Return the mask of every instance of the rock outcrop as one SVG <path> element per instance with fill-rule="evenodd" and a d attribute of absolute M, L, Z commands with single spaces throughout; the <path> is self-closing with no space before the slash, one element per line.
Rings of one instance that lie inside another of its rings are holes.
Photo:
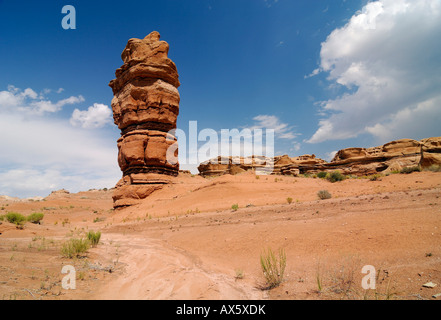
<path fill-rule="evenodd" d="M 428 168 L 434 165 L 437 166 L 441 165 L 441 137 L 430 138 L 421 140 L 422 145 L 421 152 L 421 158 L 420 165 L 424 168 Z"/>
<path fill-rule="evenodd" d="M 421 159 L 421 149 L 422 143 L 418 141 L 410 139 L 403 139 L 390 142 L 382 146 L 370 148 L 350 148 L 341 150 L 336 154 L 331 162 L 325 165 L 324 171 L 335 170 L 339 170 L 343 173 L 359 176 L 364 175 L 370 175 L 380 173 L 388 173 L 401 170 L 401 168 L 418 166 Z"/>
<path fill-rule="evenodd" d="M 404 139 L 393 141 L 381 146 L 370 148 L 349 148 L 338 151 L 330 163 L 313 155 L 305 155 L 293 158 L 287 155 L 274 157 L 273 159 L 261 157 L 238 158 L 236 157 L 224 157 L 206 161 L 198 167 L 199 171 L 202 176 L 210 176 L 239 173 L 248 170 L 255 170 L 261 167 L 263 163 L 257 163 L 254 159 L 262 159 L 263 162 L 270 163 L 273 161 L 273 167 L 272 174 L 292 175 L 305 174 L 312 174 L 324 171 L 327 172 L 338 170 L 347 175 L 361 176 L 382 173 L 389 173 L 402 170 L 402 168 L 420 166 L 424 169 L 434 165 L 441 166 L 441 137 L 424 139 L 420 141 L 409 139 Z"/>
<path fill-rule="evenodd" d="M 179 164 L 177 160 L 177 143 L 176 138 L 170 131 L 176 128 L 176 123 L 179 112 L 180 95 L 177 89 L 180 85 L 176 66 L 168 57 L 169 45 L 164 41 L 160 41 L 160 34 L 156 31 L 151 33 L 143 39 L 130 39 L 121 56 L 124 64 L 115 71 L 116 79 L 112 80 L 109 85 L 113 91 L 112 107 L 114 122 L 121 131 L 121 138 L 117 141 L 118 149 L 118 163 L 123 173 L 123 177 L 117 184 L 113 195 L 114 207 L 123 207 L 135 204 L 166 184 L 171 182 L 173 177 L 177 176 L 179 171 Z M 173 156 L 176 161 L 167 161 L 167 150 L 173 150 Z M 169 148 L 175 143 L 176 147 Z"/>
<path fill-rule="evenodd" d="M 205 161 L 200 164 L 198 168 L 200 175 L 206 177 L 213 176 L 217 176 L 227 174 L 237 174 L 245 171 L 252 170 L 263 171 L 261 172 L 269 171 L 269 172 L 273 171 L 274 163 L 274 159 L 266 157 L 259 156 L 243 157 L 227 157 L 219 156 L 219 157 Z"/>

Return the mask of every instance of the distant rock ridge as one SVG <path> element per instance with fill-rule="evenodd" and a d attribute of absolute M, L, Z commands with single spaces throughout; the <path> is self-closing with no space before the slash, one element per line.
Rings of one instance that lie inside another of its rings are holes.
<path fill-rule="evenodd" d="M 121 137 L 117 140 L 118 152 L 118 163 L 123 174 L 122 178 L 117 184 L 113 196 L 115 208 L 133 205 L 170 182 L 172 177 L 177 177 L 179 170 L 179 162 L 172 163 L 167 160 L 167 151 L 178 139 L 168 131 L 175 129 L 179 108 L 180 96 L 177 89 L 180 85 L 176 66 L 168 57 L 169 45 L 164 41 L 160 41 L 160 34 L 154 31 L 143 39 L 130 39 L 121 55 L 124 64 L 115 71 L 116 78 L 109 83 L 114 95 L 112 102 L 113 117 L 115 123 L 121 131 Z M 177 147 L 174 154 L 177 159 Z"/>
<path fill-rule="evenodd" d="M 421 166 L 423 168 L 427 168 L 433 165 L 441 165 L 441 137 L 434 137 L 421 140 L 403 139 L 390 142 L 378 147 L 368 148 L 349 148 L 338 151 L 330 163 L 313 155 L 305 155 L 293 158 L 286 155 L 269 158 L 257 156 L 247 157 L 220 157 L 208 160 L 200 164 L 198 168 L 200 175 L 205 177 L 222 175 L 227 174 L 235 174 L 249 170 L 257 170 L 269 165 L 273 165 L 272 173 L 284 175 L 315 174 L 322 171 L 327 172 L 338 170 L 347 175 L 361 176 L 382 173 L 388 173 L 401 170 L 407 167 Z"/>

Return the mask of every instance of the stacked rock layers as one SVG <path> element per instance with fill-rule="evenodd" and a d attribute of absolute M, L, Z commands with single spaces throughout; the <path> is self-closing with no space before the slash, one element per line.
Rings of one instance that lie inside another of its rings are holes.
<path fill-rule="evenodd" d="M 329 171 L 339 170 L 344 174 L 357 176 L 370 175 L 381 173 L 389 173 L 402 170 L 403 168 L 419 166 L 424 169 L 434 166 L 441 166 L 441 137 L 432 137 L 420 141 L 409 139 L 404 139 L 393 141 L 381 146 L 370 148 L 349 148 L 338 151 L 331 162 L 327 162 L 312 155 L 304 155 L 296 158 L 292 158 L 287 155 L 281 156 L 277 156 L 272 159 L 274 164 L 272 173 L 285 175 L 314 174 L 323 171 Z M 249 170 L 254 170 L 263 166 L 261 164 L 272 160 L 268 158 L 252 156 L 254 157 L 236 159 L 233 157 L 226 157 L 209 160 L 200 164 L 198 168 L 201 176 L 216 176 L 226 174 L 234 174 Z"/>
<path fill-rule="evenodd" d="M 160 189 L 165 184 L 170 183 L 172 178 L 178 175 L 180 164 L 176 161 L 167 161 L 167 150 L 174 150 L 173 155 L 177 160 L 177 146 L 170 148 L 173 144 L 177 143 L 176 137 L 169 132 L 176 128 L 176 123 L 179 112 L 180 95 L 177 89 L 180 85 L 176 66 L 168 57 L 169 45 L 164 41 L 160 41 L 160 36 L 158 32 L 153 32 L 143 39 L 130 39 L 121 56 L 124 64 L 115 71 L 116 79 L 112 80 L 109 85 L 113 91 L 114 97 L 111 104 L 115 123 L 121 131 L 121 137 L 118 141 L 118 163 L 123 173 L 123 178 L 118 182 L 113 196 L 114 202 L 114 207 L 130 206 L 145 198 L 154 191 Z"/>

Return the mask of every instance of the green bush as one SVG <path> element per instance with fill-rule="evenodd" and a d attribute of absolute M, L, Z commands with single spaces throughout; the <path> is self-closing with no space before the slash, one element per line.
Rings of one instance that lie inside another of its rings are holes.
<path fill-rule="evenodd" d="M 87 238 L 90 242 L 93 247 L 94 247 L 99 243 L 101 235 L 101 233 L 100 231 L 96 232 L 92 231 L 89 231 L 87 234 Z"/>
<path fill-rule="evenodd" d="M 27 221 L 28 221 L 35 224 L 40 224 L 40 221 L 43 219 L 44 215 L 43 213 L 32 213 L 27 217 Z"/>
<path fill-rule="evenodd" d="M 267 289 L 271 289 L 276 287 L 280 285 L 283 280 L 286 263 L 286 255 L 284 250 L 280 249 L 278 253 L 278 258 L 270 248 L 268 251 L 262 253 L 260 257 L 260 261 L 263 274 L 266 280 L 268 285 Z"/>
<path fill-rule="evenodd" d="M 25 216 L 24 216 L 19 213 L 14 212 L 10 212 L 6 214 L 6 218 L 8 222 L 15 224 L 19 227 L 24 225 L 24 224 L 26 220 Z"/>
<path fill-rule="evenodd" d="M 400 173 L 405 174 L 409 174 L 415 172 L 421 172 L 421 167 L 417 166 L 413 166 L 415 167 L 406 167 L 401 170 Z"/>
<path fill-rule="evenodd" d="M 291 204 L 293 200 L 291 197 L 288 197 L 287 200 L 288 204 Z"/>
<path fill-rule="evenodd" d="M 381 175 L 379 174 L 376 174 L 372 175 L 368 177 L 370 181 L 376 181 L 381 180 Z"/>
<path fill-rule="evenodd" d="M 79 257 L 85 254 L 89 248 L 90 244 L 89 240 L 85 239 L 77 239 L 73 238 L 63 244 L 61 248 L 61 255 L 65 257 L 71 259 L 75 257 Z"/>
<path fill-rule="evenodd" d="M 232 210 L 235 211 L 237 211 L 239 207 L 238 204 L 233 204 L 232 206 Z"/>
<path fill-rule="evenodd" d="M 321 190 L 317 192 L 318 197 L 322 200 L 328 199 L 332 198 L 332 195 L 326 190 Z"/>
<path fill-rule="evenodd" d="M 319 172 L 317 175 L 317 177 L 323 179 L 327 177 L 327 172 Z"/>
<path fill-rule="evenodd" d="M 332 183 L 345 180 L 347 178 L 341 172 L 337 171 L 330 172 L 327 176 L 328 181 L 332 182 Z"/>
<path fill-rule="evenodd" d="M 434 164 L 429 167 L 425 169 L 425 170 L 433 172 L 441 172 L 441 166 L 439 165 Z"/>

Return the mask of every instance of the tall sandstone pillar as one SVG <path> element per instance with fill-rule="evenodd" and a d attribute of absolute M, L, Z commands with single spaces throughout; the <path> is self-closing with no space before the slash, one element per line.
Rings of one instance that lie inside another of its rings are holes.
<path fill-rule="evenodd" d="M 175 136 L 168 132 L 176 128 L 176 123 L 179 112 L 180 95 L 177 89 L 180 85 L 176 66 L 168 57 L 169 45 L 164 41 L 160 41 L 160 34 L 156 31 L 151 33 L 143 39 L 130 39 L 121 56 L 124 64 L 115 71 L 116 79 L 112 80 L 109 85 L 113 91 L 114 97 L 111 104 L 115 123 L 121 131 L 121 136 L 118 140 L 118 162 L 123 174 L 122 179 L 117 183 L 113 198 L 115 208 L 133 205 L 145 198 L 153 192 L 172 182 L 173 177 L 177 177 L 179 170 L 179 163 L 172 161 L 167 161 L 167 150 L 176 143 L 170 150 L 176 150 L 172 153 L 177 159 L 177 142 Z"/>

